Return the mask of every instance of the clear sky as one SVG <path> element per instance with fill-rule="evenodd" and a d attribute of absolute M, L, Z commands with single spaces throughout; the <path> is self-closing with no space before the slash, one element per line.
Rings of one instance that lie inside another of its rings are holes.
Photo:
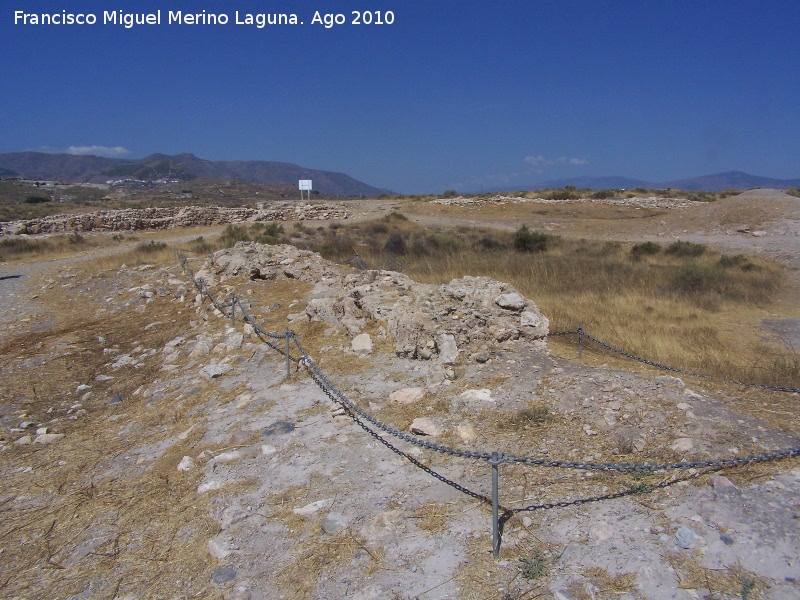
<path fill-rule="evenodd" d="M 659 1 L 287 0 L 1 0 L 0 5 L 0 55 L 4 56 L 0 92 L 0 152 L 30 150 L 104 154 L 135 158 L 156 152 L 171 154 L 190 152 L 209 160 L 275 160 L 346 173 L 369 184 L 408 193 L 523 185 L 550 179 L 583 175 L 618 175 L 658 182 L 733 170 L 780 178 L 800 178 L 800 1 Z M 95 25 L 15 25 L 15 13 L 92 13 L 98 17 Z M 104 11 L 148 13 L 161 9 L 161 25 L 103 25 Z M 228 25 L 167 24 L 169 11 L 202 12 L 228 15 Z M 236 10 L 244 21 L 246 14 L 295 13 L 303 25 L 236 25 Z M 347 23 L 329 28 L 312 22 L 315 12 L 343 14 Z M 374 20 L 394 18 L 393 24 L 352 25 L 353 10 L 369 11 Z"/>

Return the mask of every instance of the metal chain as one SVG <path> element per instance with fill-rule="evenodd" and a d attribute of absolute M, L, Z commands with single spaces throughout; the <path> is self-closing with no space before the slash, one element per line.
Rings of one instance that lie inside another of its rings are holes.
<path fill-rule="evenodd" d="M 288 335 L 302 355 L 299 359 L 294 359 L 298 366 L 308 369 L 310 377 L 333 402 L 339 404 L 355 418 L 356 415 L 376 428 L 404 441 L 425 449 L 453 456 L 475 460 L 491 461 L 493 453 L 476 451 L 461 450 L 440 444 L 423 440 L 384 423 L 360 408 L 335 387 L 310 357 L 294 332 L 290 330 L 280 334 L 268 332 L 259 327 L 237 302 L 247 321 L 256 332 L 273 339 L 285 339 Z M 800 446 L 756 455 L 701 461 L 670 463 L 601 463 L 568 461 L 509 454 L 499 454 L 500 461 L 540 467 L 610 472 L 646 472 L 711 468 L 723 468 L 790 458 L 800 456 Z M 600 342 L 587 334 L 583 333 L 590 339 Z M 200 279 L 200 286 L 204 288 L 204 283 Z M 618 351 L 608 344 L 611 349 Z"/>
<path fill-rule="evenodd" d="M 636 361 L 653 367 L 658 369 L 703 379 L 728 383 L 749 387 L 754 387 L 767 390 L 794 393 L 800 393 L 800 388 L 789 387 L 747 382 L 733 379 L 716 377 L 693 372 L 662 364 L 639 356 L 618 348 L 606 342 L 596 338 L 580 329 L 569 331 L 549 332 L 548 337 L 568 335 L 580 335 L 608 350 Z"/>

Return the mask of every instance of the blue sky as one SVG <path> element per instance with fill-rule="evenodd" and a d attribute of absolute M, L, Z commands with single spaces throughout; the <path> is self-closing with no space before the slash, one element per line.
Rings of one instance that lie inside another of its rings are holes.
<path fill-rule="evenodd" d="M 137 158 L 156 152 L 190 152 L 210 160 L 275 160 L 346 173 L 370 184 L 406 193 L 521 186 L 549 179 L 585 175 L 618 175 L 658 182 L 732 170 L 780 178 L 800 178 L 800 1 L 638 1 L 306 0 L 3 0 L 0 10 L 0 52 L 4 58 L 0 104 L 0 153 L 27 150 L 94 152 Z M 97 25 L 23 25 L 13 23 L 17 10 L 27 13 L 66 12 L 97 14 Z M 234 24 L 236 11 L 244 13 L 296 13 L 304 25 L 251 26 Z M 148 13 L 161 9 L 162 25 L 126 27 L 102 23 L 104 11 Z M 224 13 L 231 19 L 227 26 L 165 24 L 168 11 Z M 352 25 L 352 10 L 393 11 L 393 25 Z M 348 23 L 330 28 L 310 24 L 315 12 L 344 14 Z"/>

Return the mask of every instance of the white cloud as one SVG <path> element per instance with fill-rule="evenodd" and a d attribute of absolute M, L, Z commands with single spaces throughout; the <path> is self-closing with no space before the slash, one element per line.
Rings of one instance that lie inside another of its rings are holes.
<path fill-rule="evenodd" d="M 524 162 L 538 172 L 540 172 L 546 167 L 569 165 L 575 166 L 588 164 L 590 162 L 586 159 L 573 157 L 569 158 L 564 156 L 553 158 L 548 158 L 540 154 L 534 156 L 532 155 L 525 157 Z"/>
<path fill-rule="evenodd" d="M 124 156 L 130 154 L 130 151 L 125 148 L 120 146 L 112 147 L 94 145 L 92 146 L 71 146 L 65 151 L 69 154 L 76 155 L 91 155 L 107 157 L 111 158 Z"/>

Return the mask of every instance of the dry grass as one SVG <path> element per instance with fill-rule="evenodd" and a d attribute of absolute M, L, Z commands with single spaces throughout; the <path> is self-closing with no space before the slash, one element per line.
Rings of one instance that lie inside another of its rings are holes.
<path fill-rule="evenodd" d="M 618 243 L 551 238 L 544 252 L 516 252 L 509 232 L 473 227 L 427 227 L 389 215 L 384 219 L 305 233 L 303 239 L 291 240 L 304 248 L 306 244 L 337 261 L 358 252 L 367 266 L 401 270 L 419 282 L 440 283 L 468 275 L 485 275 L 511 283 L 534 301 L 549 318 L 551 331 L 575 329 L 582 321 L 587 332 L 611 344 L 654 361 L 691 371 L 728 378 L 747 376 L 758 382 L 794 386 L 800 385 L 797 354 L 778 340 L 765 343 L 758 330 L 762 320 L 774 316 L 776 296 L 783 280 L 782 269 L 774 263 L 754 257 L 725 256 L 704 247 L 681 243 L 659 246 L 654 254 L 632 254 L 631 246 Z M 551 340 L 551 347 L 568 354 L 575 341 L 567 337 Z M 598 348 L 586 343 L 588 360 Z M 608 360 L 609 353 L 602 351 L 600 360 Z M 591 212 L 593 206 L 579 208 Z"/>
<path fill-rule="evenodd" d="M 108 382 L 94 381 L 110 360 L 97 342 L 98 335 L 126 350 L 136 344 L 153 315 L 131 311 L 98 317 L 92 302 L 69 302 L 58 289 L 42 294 L 39 301 L 49 309 L 57 324 L 50 330 L 16 336 L 0 346 L 3 368 L 0 395 L 6 403 L 17 403 L 24 418 L 38 423 L 58 419 L 51 429 L 67 436 L 54 446 L 28 445 L 0 455 L 5 488 L 2 519 L 3 575 L 0 586 L 3 595 L 37 597 L 47 588 L 65 596 L 89 591 L 96 597 L 112 597 L 132 592 L 148 597 L 214 594 L 208 587 L 212 561 L 205 547 L 205 540 L 217 533 L 217 524 L 209 518 L 208 497 L 196 494 L 202 471 L 179 473 L 174 468 L 183 456 L 201 453 L 202 429 L 151 455 L 136 450 L 188 429 L 181 415 L 208 399 L 203 393 L 179 401 L 180 408 L 163 401 L 150 405 L 135 391 L 144 389 L 159 378 L 160 356 L 147 358 L 141 368 L 124 367 Z M 159 346 L 187 327 L 175 305 L 162 301 L 156 310 L 167 325 L 148 331 L 148 343 Z M 75 386 L 90 381 L 94 398 L 82 402 L 84 414 L 76 413 Z M 118 408 L 108 408 L 108 399 L 120 393 L 126 398 Z M 30 471 L 20 472 L 18 465 L 29 465 Z M 27 364 L 42 364 L 31 370 Z"/>
<path fill-rule="evenodd" d="M 690 557 L 684 554 L 673 554 L 666 557 L 675 572 L 678 579 L 678 584 L 681 589 L 707 590 L 715 597 L 728 597 L 741 598 L 745 600 L 757 600 L 764 597 L 764 593 L 767 588 L 767 583 L 762 577 L 738 567 L 731 567 L 723 569 L 711 569 L 704 567 Z"/>
<path fill-rule="evenodd" d="M 316 597 L 313 593 L 318 581 L 324 575 L 333 578 L 338 568 L 350 565 L 357 557 L 359 550 L 370 558 L 365 567 L 367 574 L 375 572 L 384 556 L 383 549 L 368 548 L 363 537 L 348 530 L 344 530 L 332 536 L 325 535 L 304 541 L 296 550 L 294 559 L 279 570 L 277 577 L 283 593 L 287 599 L 303 599 Z"/>

